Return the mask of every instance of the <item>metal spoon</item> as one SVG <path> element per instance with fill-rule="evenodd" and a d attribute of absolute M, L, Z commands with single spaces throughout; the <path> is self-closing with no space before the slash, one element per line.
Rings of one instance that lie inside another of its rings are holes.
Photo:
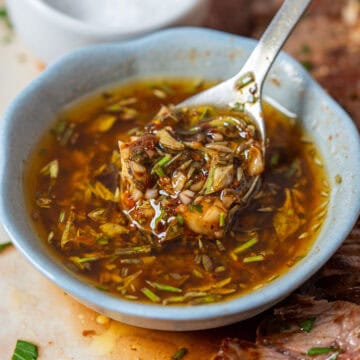
<path fill-rule="evenodd" d="M 285 0 L 281 7 L 267 28 L 241 70 L 233 77 L 215 86 L 184 101 L 176 106 L 178 108 L 210 104 L 221 107 L 239 105 L 244 112 L 251 117 L 258 129 L 264 145 L 266 135 L 261 103 L 263 85 L 265 77 L 283 45 L 311 1 L 312 0 Z M 263 150 L 265 153 L 265 147 L 263 144 Z"/>

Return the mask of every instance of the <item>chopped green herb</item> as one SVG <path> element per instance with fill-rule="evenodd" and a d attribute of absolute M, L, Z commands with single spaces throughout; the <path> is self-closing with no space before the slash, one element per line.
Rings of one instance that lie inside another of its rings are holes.
<path fill-rule="evenodd" d="M 188 352 L 187 348 L 181 348 L 179 349 L 173 354 L 171 359 L 174 360 L 180 360 L 184 358 L 184 357 Z"/>
<path fill-rule="evenodd" d="M 214 271 L 216 272 L 214 273 L 220 273 L 225 271 L 227 269 L 223 266 L 219 266 L 217 267 L 216 267 Z"/>
<path fill-rule="evenodd" d="M 156 282 L 146 281 L 147 283 L 155 289 L 163 291 L 173 292 L 180 293 L 182 292 L 182 289 L 168 285 L 162 284 Z"/>
<path fill-rule="evenodd" d="M 10 242 L 1 243 L 0 246 L 0 253 L 6 248 L 10 246 L 11 245 L 13 244 L 9 241 Z"/>
<path fill-rule="evenodd" d="M 317 318 L 313 317 L 302 321 L 298 324 L 301 330 L 308 333 L 312 330 L 314 324 L 316 319 Z"/>
<path fill-rule="evenodd" d="M 165 174 L 164 170 L 160 167 L 155 167 L 152 169 L 152 173 L 154 173 L 158 175 L 159 177 L 163 177 L 167 175 Z"/>
<path fill-rule="evenodd" d="M 161 221 L 165 214 L 165 210 L 163 209 L 161 209 L 160 212 L 160 214 L 156 217 L 155 222 L 155 227 L 157 226 L 160 221 Z"/>
<path fill-rule="evenodd" d="M 12 357 L 12 360 L 36 360 L 38 357 L 38 350 L 37 346 L 27 341 L 21 340 L 17 340 L 16 346 Z"/>
<path fill-rule="evenodd" d="M 244 258 L 243 261 L 245 263 L 257 262 L 262 261 L 264 260 L 264 256 L 262 255 L 254 255 L 256 256 L 252 256 Z"/>
<path fill-rule="evenodd" d="M 204 277 L 202 273 L 198 270 L 197 269 L 193 269 L 192 273 L 193 273 L 194 276 L 198 278 L 202 278 Z"/>
<path fill-rule="evenodd" d="M 89 257 L 82 257 L 72 256 L 68 258 L 76 264 L 81 264 L 89 262 L 91 262 L 99 260 L 99 257 L 95 256 Z"/>
<path fill-rule="evenodd" d="M 202 121 L 205 117 L 209 116 L 211 112 L 210 108 L 206 107 L 201 113 L 199 117 L 199 121 Z"/>
<path fill-rule="evenodd" d="M 196 211 L 200 213 L 202 213 L 203 209 L 203 206 L 199 204 L 191 204 L 189 207 L 190 212 L 194 212 Z"/>
<path fill-rule="evenodd" d="M 122 256 L 123 255 L 129 255 L 146 254 L 150 253 L 152 250 L 152 249 L 151 245 L 144 245 L 142 246 L 138 246 L 126 248 L 120 248 L 115 251 L 115 254 L 118 255 Z"/>
<path fill-rule="evenodd" d="M 254 237 L 252 238 L 243 244 L 235 248 L 233 251 L 234 254 L 238 254 L 246 250 L 255 245 L 258 241 L 257 237 Z"/>
<path fill-rule="evenodd" d="M 109 287 L 107 286 L 101 285 L 97 285 L 94 287 L 101 291 L 109 291 Z"/>
<path fill-rule="evenodd" d="M 215 171 L 215 167 L 213 166 L 211 166 L 205 183 L 202 192 L 204 192 L 204 194 L 208 194 L 212 193 L 213 189 L 214 177 Z"/>
<path fill-rule="evenodd" d="M 314 356 L 322 354 L 326 354 L 337 351 L 338 349 L 331 347 L 316 347 L 309 349 L 306 354 L 310 356 Z"/>
<path fill-rule="evenodd" d="M 176 217 L 177 222 L 181 225 L 185 224 L 184 223 L 184 219 L 183 216 L 182 216 L 178 214 Z"/>
<path fill-rule="evenodd" d="M 61 210 L 59 214 L 58 222 L 61 223 L 63 223 L 65 219 L 66 215 L 66 212 L 63 210 Z"/>
<path fill-rule="evenodd" d="M 245 105 L 244 103 L 236 102 L 233 107 L 233 108 L 235 111 L 244 112 L 245 110 Z"/>
<path fill-rule="evenodd" d="M 219 225 L 220 227 L 224 227 L 225 225 L 225 213 L 220 213 L 219 218 Z"/>
<path fill-rule="evenodd" d="M 163 167 L 164 166 L 170 161 L 172 157 L 170 155 L 166 155 L 156 163 L 155 166 Z"/>
<path fill-rule="evenodd" d="M 102 245 L 100 246 L 107 245 L 109 242 L 109 237 L 105 236 L 99 236 L 96 240 L 97 244 Z"/>
<path fill-rule="evenodd" d="M 153 302 L 160 302 L 161 299 L 154 293 L 149 289 L 145 287 L 141 289 L 141 291 L 147 298 Z"/>

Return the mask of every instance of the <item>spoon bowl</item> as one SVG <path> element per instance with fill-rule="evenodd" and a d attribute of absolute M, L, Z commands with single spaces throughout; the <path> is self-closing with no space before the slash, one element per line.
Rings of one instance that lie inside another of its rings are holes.
<path fill-rule="evenodd" d="M 280 8 L 263 34 L 258 43 L 239 72 L 231 78 L 207 90 L 188 99 L 177 105 L 177 107 L 190 106 L 196 106 L 206 104 L 211 104 L 221 107 L 227 106 L 236 107 L 240 107 L 253 121 L 257 127 L 263 143 L 263 151 L 265 154 L 265 143 L 266 133 L 261 104 L 263 84 L 267 74 L 282 47 L 311 1 L 312 0 L 285 0 Z"/>

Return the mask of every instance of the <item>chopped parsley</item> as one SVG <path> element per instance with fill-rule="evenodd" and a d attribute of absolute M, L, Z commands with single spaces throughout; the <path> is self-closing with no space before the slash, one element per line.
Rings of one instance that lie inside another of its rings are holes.
<path fill-rule="evenodd" d="M 302 321 L 298 324 L 301 330 L 308 333 L 311 331 L 316 320 L 316 319 L 317 318 L 313 317 Z"/>
<path fill-rule="evenodd" d="M 38 357 L 38 351 L 37 346 L 29 342 L 22 340 L 17 340 L 16 346 L 12 357 L 12 360 L 36 360 Z"/>

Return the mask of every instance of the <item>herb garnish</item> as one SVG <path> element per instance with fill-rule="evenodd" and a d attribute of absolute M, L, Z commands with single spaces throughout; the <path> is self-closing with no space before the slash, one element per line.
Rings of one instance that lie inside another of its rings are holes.
<path fill-rule="evenodd" d="M 160 302 L 160 298 L 153 292 L 149 289 L 145 287 L 141 289 L 141 291 L 147 298 L 153 302 Z"/>
<path fill-rule="evenodd" d="M 199 204 L 191 204 L 189 207 L 190 212 L 194 212 L 196 211 L 200 213 L 202 213 L 203 209 L 203 206 Z"/>
<path fill-rule="evenodd" d="M 183 292 L 182 291 L 182 289 L 168 285 L 162 284 L 156 282 L 146 281 L 147 283 L 155 289 L 163 291 L 179 293 Z"/>
<path fill-rule="evenodd" d="M 301 330 L 308 333 L 312 330 L 314 324 L 316 319 L 317 318 L 313 317 L 302 321 L 298 324 Z"/>
<path fill-rule="evenodd" d="M 12 357 L 12 360 L 36 360 L 38 357 L 38 351 L 37 346 L 29 342 L 22 340 L 17 340 L 16 346 Z"/>
<path fill-rule="evenodd" d="M 252 238 L 243 244 L 239 246 L 233 250 L 233 253 L 238 254 L 246 250 L 255 245 L 258 241 L 257 237 L 254 237 Z"/>
<path fill-rule="evenodd" d="M 188 353 L 188 349 L 186 348 L 181 348 L 179 349 L 173 354 L 171 359 L 174 360 L 180 360 L 184 358 L 184 356 Z"/>
<path fill-rule="evenodd" d="M 331 347 L 316 347 L 309 349 L 305 355 L 314 356 L 322 354 L 327 354 L 333 352 L 338 351 L 338 349 Z"/>
<path fill-rule="evenodd" d="M 6 248 L 11 245 L 13 244 L 9 241 L 10 242 L 1 243 L 0 246 L 0 253 Z"/>
<path fill-rule="evenodd" d="M 263 255 L 254 255 L 256 256 L 245 257 L 243 260 L 244 263 L 248 263 L 255 262 L 263 261 L 265 259 Z"/>

